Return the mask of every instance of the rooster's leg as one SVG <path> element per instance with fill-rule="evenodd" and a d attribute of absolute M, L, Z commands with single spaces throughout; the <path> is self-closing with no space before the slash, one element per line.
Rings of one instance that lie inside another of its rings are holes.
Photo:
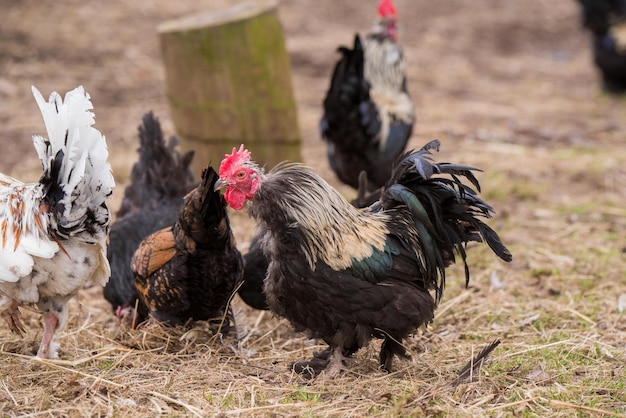
<path fill-rule="evenodd" d="M 41 358 L 57 358 L 56 347 L 57 344 L 54 341 L 54 336 L 59 324 L 59 320 L 55 312 L 45 312 L 43 315 L 43 326 L 44 330 L 42 340 L 38 351 L 37 356 Z"/>
<path fill-rule="evenodd" d="M 298 361 L 292 365 L 292 370 L 299 374 L 301 374 L 305 377 L 312 378 L 318 375 L 323 371 L 325 371 L 327 377 L 336 377 L 341 371 L 346 370 L 344 362 L 347 358 L 344 354 L 342 347 L 328 348 L 322 351 L 315 353 L 313 359 L 306 361 L 307 360 Z"/>
<path fill-rule="evenodd" d="M 308 378 L 312 378 L 316 376 L 324 370 L 328 366 L 330 357 L 333 350 L 330 347 L 322 351 L 315 353 L 313 358 L 310 360 L 303 360 L 296 362 L 292 365 L 292 370 L 301 375 Z"/>
<path fill-rule="evenodd" d="M 0 301 L 0 310 L 2 310 L 0 315 L 4 319 L 8 326 L 11 331 L 21 336 L 25 331 L 24 327 L 21 320 L 22 316 L 18 308 L 19 305 L 18 302 L 12 299 L 3 298 Z"/>
<path fill-rule="evenodd" d="M 343 355 L 343 349 L 340 347 L 335 347 L 330 357 L 328 365 L 326 369 L 326 376 L 330 378 L 334 377 L 338 375 L 346 369 L 344 361 L 348 358 Z"/>

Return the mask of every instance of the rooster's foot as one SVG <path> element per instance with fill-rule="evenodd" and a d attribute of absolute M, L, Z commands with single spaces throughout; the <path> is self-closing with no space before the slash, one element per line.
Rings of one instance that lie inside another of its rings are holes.
<path fill-rule="evenodd" d="M 306 378 L 313 378 L 324 372 L 327 377 L 332 378 L 338 375 L 346 369 L 344 361 L 347 357 L 344 356 L 341 348 L 332 349 L 330 347 L 322 351 L 316 352 L 311 360 L 302 360 L 297 362 L 292 365 L 292 370 Z"/>
<path fill-rule="evenodd" d="M 22 336 L 25 332 L 25 328 L 22 322 L 22 316 L 20 311 L 19 311 L 17 302 L 13 301 L 5 311 L 0 314 L 7 324 L 10 330 L 16 334 Z"/>

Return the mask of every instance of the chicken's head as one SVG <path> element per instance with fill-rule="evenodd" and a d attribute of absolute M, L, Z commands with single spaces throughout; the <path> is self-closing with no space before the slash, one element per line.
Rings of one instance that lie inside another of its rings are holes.
<path fill-rule="evenodd" d="M 224 197 L 227 203 L 233 208 L 237 210 L 242 210 L 247 200 L 251 200 L 257 192 L 263 171 L 256 163 L 251 160 L 250 153 L 242 144 L 239 150 L 233 148 L 232 154 L 226 154 L 220 165 L 219 172 L 220 177 L 214 186 L 215 190 L 225 189 Z"/>
<path fill-rule="evenodd" d="M 379 4 L 377 9 L 379 20 L 374 28 L 374 32 L 381 32 L 389 37 L 395 41 L 397 40 L 397 18 L 396 9 L 394 4 L 392 0 L 381 0 Z"/>

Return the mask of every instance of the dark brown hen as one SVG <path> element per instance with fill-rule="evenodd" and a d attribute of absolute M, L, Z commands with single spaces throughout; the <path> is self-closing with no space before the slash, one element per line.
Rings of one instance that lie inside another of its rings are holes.
<path fill-rule="evenodd" d="M 133 257 L 131 266 L 140 298 L 148 308 L 151 315 L 159 321 L 169 325 L 181 325 L 191 320 L 208 320 L 219 322 L 227 316 L 227 326 L 232 318 L 228 313 L 228 303 L 243 275 L 243 260 L 235 245 L 235 240 L 230 227 L 225 201 L 218 191 L 214 191 L 214 186 L 218 178 L 217 173 L 210 166 L 203 171 L 201 184 L 187 195 L 174 225 L 151 234 L 141 244 Z"/>

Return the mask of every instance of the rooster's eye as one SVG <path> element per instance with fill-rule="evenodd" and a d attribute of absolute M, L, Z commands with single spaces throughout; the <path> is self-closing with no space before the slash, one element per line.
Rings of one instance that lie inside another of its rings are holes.
<path fill-rule="evenodd" d="M 242 179 L 245 178 L 246 174 L 244 171 L 240 171 L 242 172 L 237 173 L 237 177 L 238 179 Z"/>

